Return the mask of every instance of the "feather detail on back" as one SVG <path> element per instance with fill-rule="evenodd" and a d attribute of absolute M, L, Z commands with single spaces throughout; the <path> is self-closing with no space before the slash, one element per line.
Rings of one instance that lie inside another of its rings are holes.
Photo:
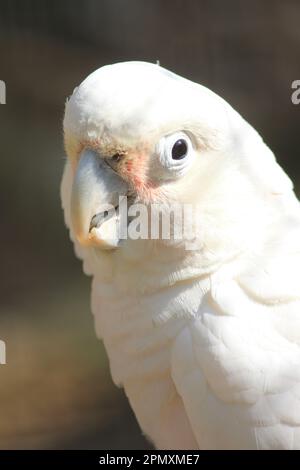
<path fill-rule="evenodd" d="M 191 320 L 175 341 L 172 354 L 172 374 L 174 382 L 182 398 L 200 449 L 206 449 L 266 449 L 271 448 L 300 449 L 300 301 L 295 301 L 271 305 L 252 297 L 234 280 L 224 278 L 219 274 L 211 278 L 211 291 L 206 296 L 195 319 Z"/>

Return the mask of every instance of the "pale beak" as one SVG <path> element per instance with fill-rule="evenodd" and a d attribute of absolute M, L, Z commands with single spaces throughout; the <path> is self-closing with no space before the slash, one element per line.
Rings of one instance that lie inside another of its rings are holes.
<path fill-rule="evenodd" d="M 128 190 L 127 184 L 106 164 L 104 159 L 92 150 L 84 150 L 81 155 L 77 166 L 72 188 L 71 203 L 71 211 L 72 227 L 78 241 L 84 245 L 93 245 L 103 249 L 112 249 L 117 247 L 119 243 L 118 226 L 118 205 L 119 197 L 127 194 Z"/>

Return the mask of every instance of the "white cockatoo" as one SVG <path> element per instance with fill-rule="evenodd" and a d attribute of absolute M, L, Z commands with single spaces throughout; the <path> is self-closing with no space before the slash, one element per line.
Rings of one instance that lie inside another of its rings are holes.
<path fill-rule="evenodd" d="M 206 88 L 181 77 L 157 65 L 140 62 L 126 62 L 103 67 L 91 74 L 73 93 L 67 102 L 64 121 L 64 134 L 67 157 L 61 189 L 65 218 L 78 256 L 83 260 L 85 273 L 92 275 L 92 303 L 97 335 L 103 339 L 109 358 L 113 381 L 124 389 L 143 432 L 158 449 L 300 449 L 300 208 L 291 182 L 257 132 L 224 100 Z M 145 237 L 121 239 L 115 227 L 120 216 L 117 206 L 120 196 L 128 198 L 129 209 L 136 202 L 147 207 L 157 203 L 168 208 L 172 203 L 192 205 L 197 220 L 194 249 L 189 248 L 183 235 L 181 240 Z M 117 208 L 110 218 L 103 208 L 105 203 Z"/>

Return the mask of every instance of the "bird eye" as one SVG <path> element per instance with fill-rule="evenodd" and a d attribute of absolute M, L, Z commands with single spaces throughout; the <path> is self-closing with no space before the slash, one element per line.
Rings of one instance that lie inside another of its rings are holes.
<path fill-rule="evenodd" d="M 173 179 L 173 178 L 181 175 L 190 167 L 195 155 L 194 149 L 189 135 L 184 132 L 178 132 L 165 136 L 159 141 L 158 148 L 158 152 L 161 164 L 165 170 L 161 177 L 168 179 Z"/>
<path fill-rule="evenodd" d="M 188 147 L 188 146 L 185 140 L 183 139 L 178 139 L 173 146 L 172 151 L 172 157 L 174 160 L 178 160 L 182 159 L 187 155 Z"/>

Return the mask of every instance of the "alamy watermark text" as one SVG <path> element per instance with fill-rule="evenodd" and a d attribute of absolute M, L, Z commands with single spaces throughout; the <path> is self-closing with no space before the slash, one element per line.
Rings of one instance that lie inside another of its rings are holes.
<path fill-rule="evenodd" d="M 2 80 L 0 80 L 0 104 L 6 104 L 6 85 L 4 81 Z"/>

